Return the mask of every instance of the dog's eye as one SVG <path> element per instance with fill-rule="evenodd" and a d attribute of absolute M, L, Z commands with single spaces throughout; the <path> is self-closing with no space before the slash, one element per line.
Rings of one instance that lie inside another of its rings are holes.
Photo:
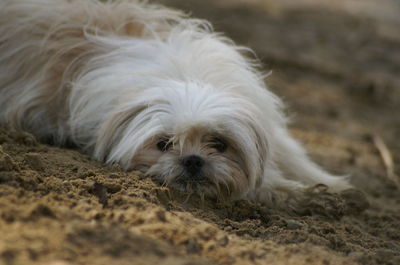
<path fill-rule="evenodd" d="M 218 152 L 222 153 L 226 151 L 227 147 L 227 146 L 226 142 L 221 139 L 217 137 L 216 137 L 211 140 L 210 145 L 211 147 L 216 149 Z"/>
<path fill-rule="evenodd" d="M 160 151 L 165 152 L 169 150 L 169 148 L 170 150 L 173 144 L 170 140 L 166 138 L 163 138 L 161 139 L 157 142 L 157 147 Z"/>

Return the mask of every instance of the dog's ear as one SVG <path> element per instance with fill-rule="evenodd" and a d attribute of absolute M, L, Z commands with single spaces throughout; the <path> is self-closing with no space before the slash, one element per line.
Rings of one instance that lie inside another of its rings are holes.
<path fill-rule="evenodd" d="M 254 184 L 257 187 L 260 183 L 264 174 L 265 164 L 268 158 L 269 154 L 269 139 L 268 135 L 264 129 L 255 121 L 252 122 L 249 122 L 248 126 L 251 130 L 254 136 L 253 137 L 254 144 L 257 151 L 257 158 L 253 162 L 254 164 L 251 170 L 249 168 L 249 174 L 252 174 L 255 178 L 250 185 Z"/>
<path fill-rule="evenodd" d="M 102 161 L 106 161 L 108 157 L 112 150 L 111 149 L 116 146 L 121 140 L 124 135 L 124 133 L 128 126 L 131 121 L 141 112 L 147 108 L 147 105 L 138 104 L 129 109 L 117 112 L 111 114 L 102 125 L 98 132 L 94 154 L 96 158 Z"/>
<path fill-rule="evenodd" d="M 258 186 L 264 175 L 265 165 L 267 162 L 270 155 L 269 144 L 269 137 L 268 133 L 253 117 L 247 116 L 242 116 L 244 117 L 239 119 L 235 116 L 234 120 L 235 120 L 233 129 L 226 133 L 230 143 L 234 148 L 239 151 L 239 154 L 244 162 L 245 163 L 241 166 L 246 170 L 250 189 Z"/>

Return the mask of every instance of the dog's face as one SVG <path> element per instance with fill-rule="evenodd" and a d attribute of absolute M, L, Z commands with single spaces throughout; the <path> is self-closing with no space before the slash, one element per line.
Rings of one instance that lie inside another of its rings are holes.
<path fill-rule="evenodd" d="M 179 88 L 179 84 L 175 84 L 168 89 L 164 87 L 159 89 L 149 90 L 139 96 L 137 100 L 112 117 L 110 122 L 102 130 L 106 137 L 98 139 L 100 143 L 112 143 L 102 147 L 105 150 L 109 149 L 108 161 L 119 161 L 125 168 L 138 170 L 156 179 L 161 183 L 190 193 L 194 192 L 203 195 L 221 197 L 239 197 L 255 186 L 261 177 L 267 154 L 267 141 L 265 132 L 259 125 L 256 118 L 259 114 L 254 106 L 248 101 L 242 97 L 215 90 L 209 87 L 192 84 Z"/>
<path fill-rule="evenodd" d="M 175 188 L 189 192 L 194 192 L 210 196 L 219 196 L 228 197 L 243 193 L 248 188 L 249 182 L 249 178 L 245 155 L 234 139 L 221 132 L 216 132 L 209 128 L 196 126 L 191 128 L 185 133 L 178 135 L 159 135 L 148 142 L 137 154 L 133 159 L 133 164 L 140 170 L 158 180 L 162 184 L 166 184 Z"/>

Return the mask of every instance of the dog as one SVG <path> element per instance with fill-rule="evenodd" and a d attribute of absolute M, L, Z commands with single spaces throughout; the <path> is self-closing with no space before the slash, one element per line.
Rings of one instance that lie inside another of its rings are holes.
<path fill-rule="evenodd" d="M 100 161 L 120 164 L 124 170 L 137 170 L 173 188 L 210 197 L 256 200 L 271 206 L 278 205 L 300 197 L 306 188 L 318 184 L 328 185 L 330 191 L 337 192 L 351 187 L 348 178 L 329 174 L 310 160 L 302 146 L 289 135 L 282 101 L 267 89 L 257 61 L 250 56 L 251 50 L 236 45 L 228 38 L 214 32 L 207 21 L 190 18 L 181 12 L 157 5 L 130 0 L 108 1 L 84 0 L 3 0 L 0 4 L 0 123 L 31 132 L 39 139 L 50 139 L 59 146 L 71 142 Z"/>

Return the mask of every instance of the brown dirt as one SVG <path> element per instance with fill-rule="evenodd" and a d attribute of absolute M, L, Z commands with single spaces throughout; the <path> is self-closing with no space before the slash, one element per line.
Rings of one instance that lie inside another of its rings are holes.
<path fill-rule="evenodd" d="M 339 194 L 328 194 L 322 189 L 310 190 L 310 200 L 302 211 L 294 212 L 271 209 L 247 201 L 227 202 L 204 200 L 162 187 L 134 172 L 122 172 L 118 166 L 106 166 L 75 150 L 58 148 L 38 143 L 32 135 L 0 127 L 0 264 L 13 265 L 43 264 L 47 265 L 98 264 L 292 264 L 375 264 L 400 265 L 400 213 L 399 178 L 390 179 L 374 140 L 378 137 L 385 142 L 393 157 L 396 172 L 400 173 L 400 77 L 400 40 L 393 30 L 400 22 L 392 17 L 370 15 L 400 9 L 396 2 L 382 1 L 381 12 L 368 12 L 367 6 L 359 12 L 351 12 L 340 5 L 331 6 L 322 0 L 320 5 L 311 5 L 305 0 L 293 5 L 264 0 L 244 1 L 237 0 L 195 1 L 164 0 L 160 2 L 193 11 L 193 15 L 211 20 L 219 31 L 224 31 L 239 43 L 253 48 L 273 74 L 267 78 L 271 88 L 290 105 L 288 112 L 292 116 L 296 113 L 291 129 L 294 135 L 305 143 L 314 159 L 333 172 L 352 174 L 354 186 L 364 192 L 371 205 L 366 211 L 362 194 L 352 191 Z"/>

